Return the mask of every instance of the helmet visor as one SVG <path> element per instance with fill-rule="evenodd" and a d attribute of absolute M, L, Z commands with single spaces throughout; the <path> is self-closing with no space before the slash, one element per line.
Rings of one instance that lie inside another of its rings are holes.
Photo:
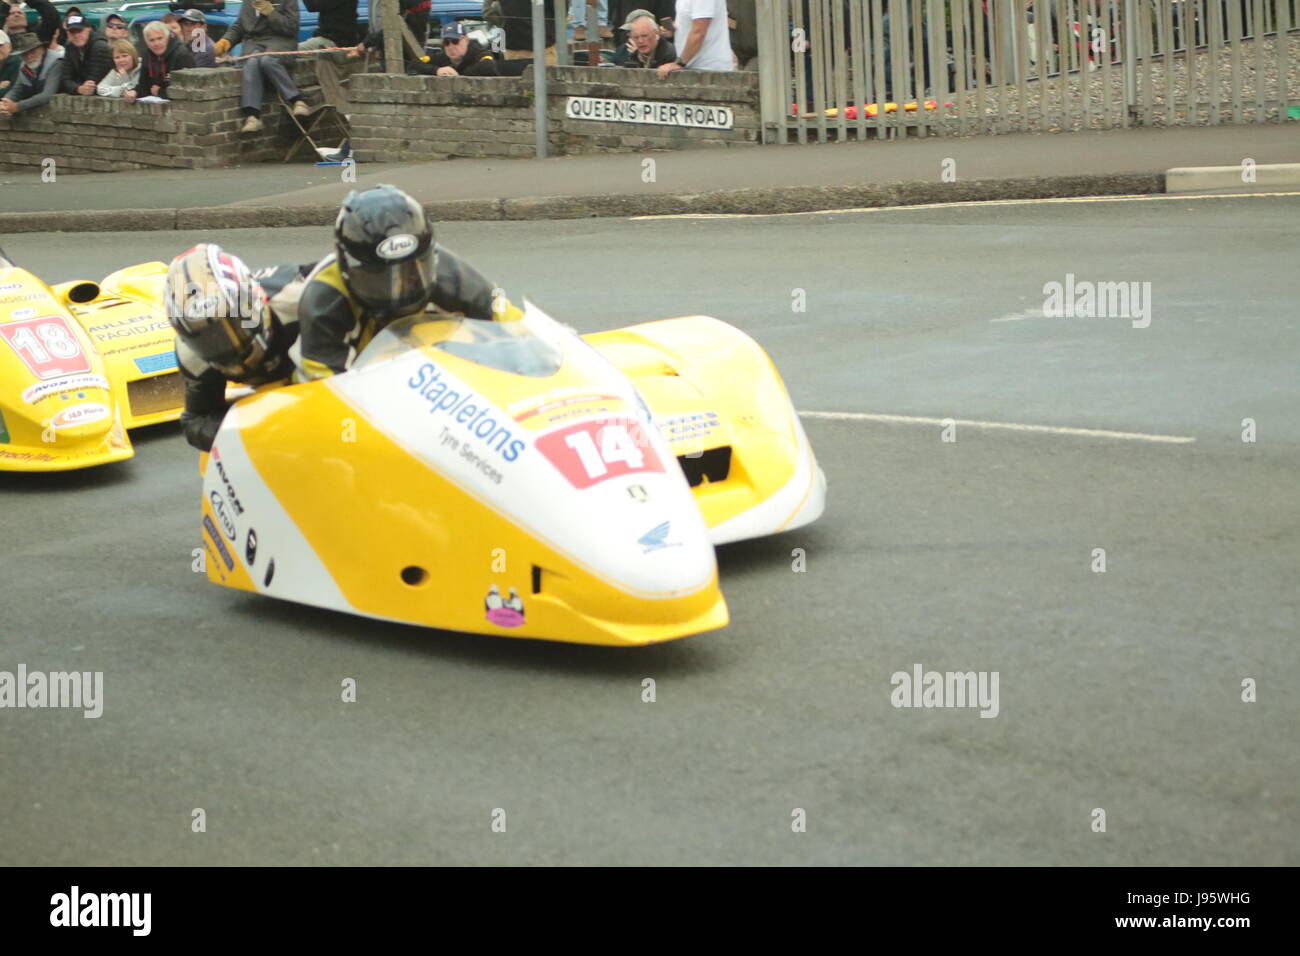
<path fill-rule="evenodd" d="M 364 263 L 343 249 L 342 263 L 344 279 L 350 291 L 366 308 L 381 318 L 394 318 L 422 308 L 429 302 L 434 286 L 434 253 L 431 243 L 425 250 L 404 261 L 379 264 Z"/>

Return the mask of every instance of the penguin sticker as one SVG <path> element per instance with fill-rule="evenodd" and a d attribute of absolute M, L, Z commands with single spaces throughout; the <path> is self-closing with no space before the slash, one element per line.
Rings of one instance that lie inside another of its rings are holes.
<path fill-rule="evenodd" d="M 503 599 L 497 585 L 492 584 L 485 598 L 486 618 L 489 622 L 502 627 L 518 627 L 524 623 L 524 609 L 522 600 L 514 586 L 509 588 L 509 595 L 508 599 Z"/>

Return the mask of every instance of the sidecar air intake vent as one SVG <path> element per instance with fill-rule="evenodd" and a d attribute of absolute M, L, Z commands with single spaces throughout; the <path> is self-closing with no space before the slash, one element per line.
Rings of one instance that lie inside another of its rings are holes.
<path fill-rule="evenodd" d="M 707 450 L 696 457 L 678 456 L 677 460 L 691 487 L 696 487 L 706 480 L 710 482 L 720 482 L 726 480 L 730 472 L 732 453 L 732 448 L 728 445 Z"/>
<path fill-rule="evenodd" d="M 127 388 L 131 416 L 138 417 L 155 414 L 179 407 L 184 401 L 184 385 L 178 371 L 167 374 L 129 382 Z"/>

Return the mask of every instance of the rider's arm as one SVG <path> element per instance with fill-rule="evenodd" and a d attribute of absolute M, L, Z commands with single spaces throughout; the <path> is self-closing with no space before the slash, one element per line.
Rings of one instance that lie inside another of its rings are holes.
<path fill-rule="evenodd" d="M 186 440 L 199 451 L 210 451 L 227 410 L 225 398 L 226 380 L 222 374 L 205 363 L 184 343 L 178 340 L 176 344 L 177 357 L 185 387 L 185 404 L 180 421 Z"/>
<path fill-rule="evenodd" d="M 499 291 L 487 278 L 448 249 L 439 245 L 438 254 L 436 287 L 432 299 L 433 304 L 443 311 L 461 313 L 468 317 L 478 319 L 490 319 L 506 317 L 515 309 L 503 295 L 494 312 L 494 291 Z"/>
<path fill-rule="evenodd" d="M 347 342 L 361 320 L 352 305 L 339 288 L 317 276 L 307 282 L 298 303 L 299 331 L 299 379 L 308 381 L 328 377 L 346 370 L 355 358 L 355 349 Z"/>

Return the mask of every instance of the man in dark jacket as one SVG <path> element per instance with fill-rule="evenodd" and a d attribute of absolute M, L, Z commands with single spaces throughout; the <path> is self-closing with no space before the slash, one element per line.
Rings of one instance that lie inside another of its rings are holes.
<path fill-rule="evenodd" d="M 675 47 L 668 39 L 660 35 L 658 23 L 650 12 L 644 9 L 633 10 L 623 28 L 628 31 L 628 45 L 621 46 L 614 52 L 614 64 L 621 67 L 655 69 L 666 63 L 674 62 L 677 57 Z"/>
<path fill-rule="evenodd" d="M 140 98 L 151 96 L 166 98 L 172 72 L 194 67 L 194 61 L 189 49 L 182 44 L 161 21 L 152 21 L 143 28 L 145 47 L 141 52 L 140 79 L 136 89 L 125 93 L 123 99 L 127 102 L 133 102 Z"/>
<path fill-rule="evenodd" d="M 216 44 L 215 51 L 218 58 L 227 54 L 232 47 L 243 42 L 243 55 L 294 51 L 298 45 L 299 8 L 296 0 L 252 0 L 242 6 L 239 17 Z M 241 132 L 250 133 L 262 129 L 261 114 L 267 81 L 271 83 L 284 101 L 291 105 L 294 116 L 307 116 L 310 110 L 280 57 L 272 55 L 254 56 L 244 61 L 242 72 L 241 106 L 246 117 Z"/>
<path fill-rule="evenodd" d="M 319 26 L 312 38 L 300 45 L 299 49 L 322 49 L 328 47 L 352 47 L 362 40 L 362 34 L 358 22 L 358 0 L 303 0 L 305 6 L 308 10 L 319 14 Z M 312 41 L 328 41 L 314 45 Z"/>
<path fill-rule="evenodd" d="M 501 25 L 505 33 L 505 58 L 510 59 L 531 59 L 534 55 L 532 36 L 532 0 L 499 0 Z M 555 60 L 554 46 L 557 33 L 553 2 L 548 1 L 543 4 L 544 14 L 544 38 L 547 64 L 553 64 Z"/>
<path fill-rule="evenodd" d="M 56 53 L 50 52 L 47 45 L 33 32 L 21 33 L 14 45 L 14 53 L 23 57 L 23 64 L 16 83 L 0 98 L 0 113 L 11 116 L 45 105 L 59 89 L 63 66 L 63 58 Z"/>
<path fill-rule="evenodd" d="M 424 75 L 482 77 L 500 75 L 494 56 L 477 41 L 469 38 L 464 25 L 460 23 L 451 23 L 442 28 L 442 51 L 431 58 L 429 64 L 422 64 L 416 71 Z"/>
<path fill-rule="evenodd" d="M 96 96 L 98 82 L 111 71 L 113 64 L 107 40 L 96 32 L 82 16 L 76 15 L 69 17 L 65 25 L 68 35 L 68 43 L 65 49 L 63 70 L 61 82 L 61 92 L 72 95 Z"/>

